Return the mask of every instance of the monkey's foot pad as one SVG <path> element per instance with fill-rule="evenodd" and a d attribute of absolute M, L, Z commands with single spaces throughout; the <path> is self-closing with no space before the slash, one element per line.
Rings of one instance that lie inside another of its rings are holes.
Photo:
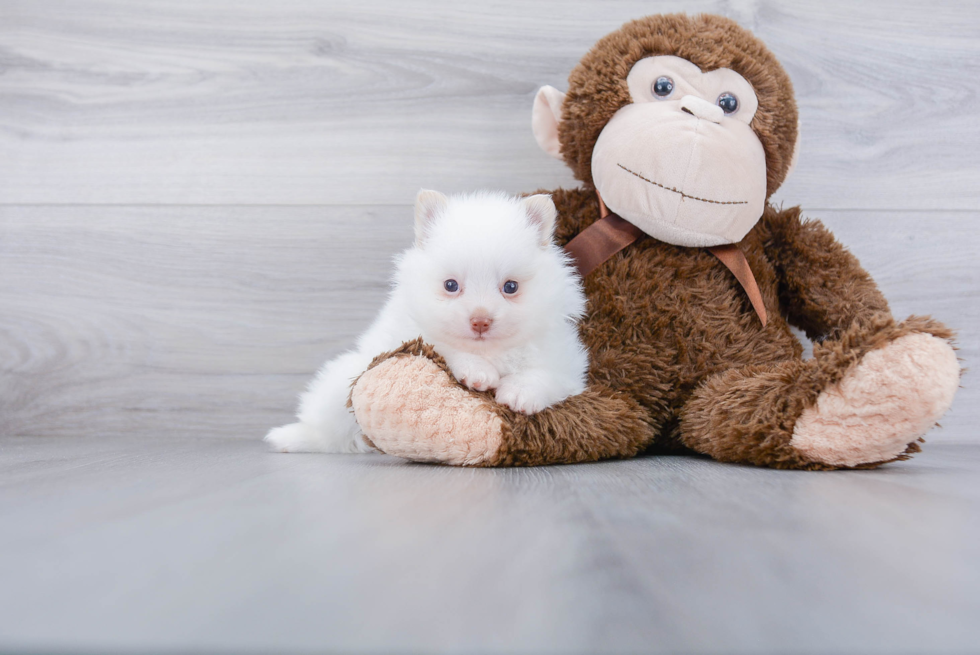
<path fill-rule="evenodd" d="M 812 460 L 836 466 L 854 466 L 867 463 L 890 461 L 900 456 L 949 409 L 959 383 L 960 369 L 954 351 L 946 341 L 928 334 L 916 333 L 904 336 L 882 348 L 870 352 L 838 383 L 822 392 L 814 406 L 805 410 L 796 423 L 791 445 Z"/>
<path fill-rule="evenodd" d="M 364 373 L 354 385 L 351 396 L 355 416 L 364 434 L 383 452 L 416 461 L 438 462 L 455 465 L 477 466 L 492 461 L 498 454 L 502 441 L 502 419 L 492 410 L 489 399 L 473 394 L 459 385 L 446 370 L 427 357 L 411 355 L 389 357 Z"/>

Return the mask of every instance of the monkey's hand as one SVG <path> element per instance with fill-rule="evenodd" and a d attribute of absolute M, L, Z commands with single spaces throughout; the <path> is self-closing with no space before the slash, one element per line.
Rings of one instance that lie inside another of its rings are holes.
<path fill-rule="evenodd" d="M 490 395 L 467 390 L 453 377 L 445 358 L 420 339 L 403 344 L 397 351 L 380 355 L 373 364 L 353 385 L 350 400 L 358 424 L 364 432 L 365 440 L 386 453 L 418 461 L 440 462 L 453 465 L 480 466 L 493 465 L 500 461 L 505 429 L 505 420 Z"/>

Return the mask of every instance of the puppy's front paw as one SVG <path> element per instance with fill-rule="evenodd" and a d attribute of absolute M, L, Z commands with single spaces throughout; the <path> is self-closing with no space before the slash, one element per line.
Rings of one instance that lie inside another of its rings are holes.
<path fill-rule="evenodd" d="M 484 391 L 496 388 L 500 381 L 499 373 L 493 365 L 483 359 L 470 359 L 451 367 L 452 372 L 456 379 L 468 388 L 477 391 Z"/>
<path fill-rule="evenodd" d="M 540 385 L 511 377 L 507 377 L 502 380 L 495 393 L 495 398 L 498 403 L 506 406 L 514 411 L 526 414 L 534 414 L 545 409 L 559 400 L 554 393 Z"/>

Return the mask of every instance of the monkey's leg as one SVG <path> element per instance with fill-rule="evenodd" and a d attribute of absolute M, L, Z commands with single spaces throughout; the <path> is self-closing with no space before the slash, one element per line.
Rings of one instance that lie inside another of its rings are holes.
<path fill-rule="evenodd" d="M 470 466 L 523 466 L 582 462 L 636 455 L 653 441 L 656 431 L 645 411 L 629 397 L 605 388 L 591 389 L 531 416 L 516 413 L 494 402 L 491 394 L 468 391 L 452 377 L 441 357 L 419 341 L 414 341 L 394 352 L 380 357 L 353 385 L 351 403 L 357 420 L 367 438 L 383 452 L 413 460 Z"/>
<path fill-rule="evenodd" d="M 681 417 L 681 439 L 686 446 L 721 461 L 748 463 L 763 466 L 800 469 L 869 468 L 919 452 L 918 440 L 949 408 L 959 382 L 960 368 L 949 342 L 952 333 L 935 321 L 913 318 L 899 325 L 892 323 L 855 325 L 837 340 L 814 346 L 814 358 L 727 370 L 706 380 L 684 407 Z"/>

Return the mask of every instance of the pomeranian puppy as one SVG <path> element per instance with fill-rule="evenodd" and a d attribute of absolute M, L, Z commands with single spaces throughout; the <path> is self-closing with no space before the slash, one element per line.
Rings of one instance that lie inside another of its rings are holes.
<path fill-rule="evenodd" d="M 372 326 L 359 338 L 356 348 L 326 363 L 301 398 L 297 422 L 271 430 L 265 438 L 273 450 L 284 452 L 369 452 L 347 402 L 352 382 L 365 371 L 374 357 L 421 336 L 445 359 L 454 377 L 469 388 L 480 391 L 494 389 L 496 401 L 518 412 L 533 414 L 585 389 L 588 356 L 579 338 L 577 324 L 586 307 L 580 280 L 564 251 L 551 241 L 557 211 L 549 195 L 535 195 L 520 200 L 493 191 L 449 197 L 435 191 L 421 190 L 415 201 L 415 245 L 397 257 L 390 297 Z"/>

